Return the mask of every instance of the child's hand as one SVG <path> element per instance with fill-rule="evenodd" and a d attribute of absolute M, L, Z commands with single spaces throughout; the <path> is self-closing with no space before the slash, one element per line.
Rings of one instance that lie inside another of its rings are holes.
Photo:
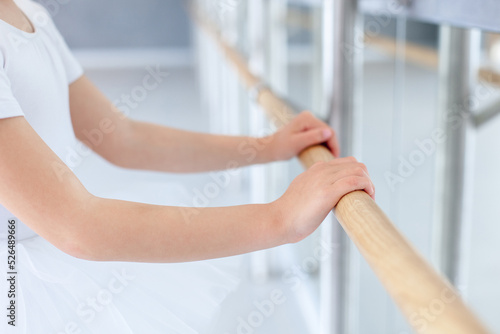
<path fill-rule="evenodd" d="M 321 223 L 344 195 L 356 190 L 365 190 L 373 199 L 375 192 L 374 186 L 371 181 L 365 166 L 354 158 L 350 157 L 333 160 L 335 161 L 317 163 L 308 170 L 297 177 L 291 184 L 283 196 L 272 204 L 276 205 L 286 229 L 287 239 L 293 242 L 299 241 L 311 234 Z"/>
<path fill-rule="evenodd" d="M 272 160 L 287 160 L 296 156 L 302 151 L 308 147 L 319 144 L 325 143 L 334 156 L 338 157 L 340 153 L 338 142 L 334 131 L 327 124 L 316 118 L 311 112 L 302 112 L 289 123 L 277 131 L 272 137 L 269 148 L 271 151 Z"/>

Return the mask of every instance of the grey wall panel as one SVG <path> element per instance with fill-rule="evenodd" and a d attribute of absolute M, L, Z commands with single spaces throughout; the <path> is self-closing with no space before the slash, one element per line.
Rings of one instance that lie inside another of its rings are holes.
<path fill-rule="evenodd" d="M 404 15 L 415 19 L 437 23 L 447 23 L 455 26 L 464 27 L 475 27 L 491 31 L 496 31 L 500 32 L 500 0 L 360 0 L 360 8 L 362 11 L 374 14 L 381 13 L 390 13 L 396 15 Z M 406 7 L 400 4 L 403 3 L 409 4 Z"/>
<path fill-rule="evenodd" d="M 180 0 L 50 0 L 35 0 L 46 6 L 51 13 L 56 23 L 70 46 L 77 48 L 119 48 L 142 47 L 189 47 L 189 19 L 184 7 L 184 1 Z"/>

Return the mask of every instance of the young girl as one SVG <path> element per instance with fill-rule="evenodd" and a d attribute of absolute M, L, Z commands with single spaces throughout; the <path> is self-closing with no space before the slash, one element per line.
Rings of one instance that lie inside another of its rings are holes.
<path fill-rule="evenodd" d="M 121 114 L 84 75 L 45 10 L 30 0 L 0 0 L 0 227 L 0 252 L 7 279 L 2 278 L 2 310 L 0 328 L 17 333 L 194 333 L 207 331 L 217 305 L 235 282 L 233 277 L 206 261 L 197 263 L 195 267 L 171 263 L 194 261 L 230 256 L 300 241 L 315 230 L 344 194 L 361 188 L 373 196 L 374 188 L 363 165 L 350 158 L 339 159 L 329 163 L 319 163 L 295 179 L 282 197 L 270 204 L 215 208 L 182 208 L 171 206 L 158 206 L 100 198 L 89 193 L 64 163 L 65 148 L 81 141 L 110 162 L 121 167 L 180 173 L 208 171 L 290 159 L 309 146 L 325 142 L 337 157 L 338 147 L 333 130 L 308 113 L 302 113 L 289 124 L 265 140 L 266 145 L 252 159 L 241 153 L 241 145 L 255 145 L 257 138 L 222 136 L 195 133 L 134 121 Z M 17 238 L 17 248 L 8 247 L 13 235 Z"/>

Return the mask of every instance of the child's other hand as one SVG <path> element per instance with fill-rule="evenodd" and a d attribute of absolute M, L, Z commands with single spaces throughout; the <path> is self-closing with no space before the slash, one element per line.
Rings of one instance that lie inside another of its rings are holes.
<path fill-rule="evenodd" d="M 356 190 L 364 190 L 374 199 L 375 189 L 365 166 L 354 158 L 350 157 L 326 162 L 317 163 L 308 170 L 297 177 L 291 184 L 283 196 L 273 203 L 276 206 L 286 230 L 286 237 L 291 242 L 296 242 L 302 240 L 316 230 L 321 223 L 344 195 Z"/>
<path fill-rule="evenodd" d="M 277 131 L 273 136 L 270 146 L 272 160 L 288 160 L 296 156 L 302 151 L 308 147 L 319 144 L 325 143 L 334 156 L 338 157 L 340 153 L 339 145 L 334 130 L 317 118 L 310 112 L 302 112 L 289 123 Z"/>

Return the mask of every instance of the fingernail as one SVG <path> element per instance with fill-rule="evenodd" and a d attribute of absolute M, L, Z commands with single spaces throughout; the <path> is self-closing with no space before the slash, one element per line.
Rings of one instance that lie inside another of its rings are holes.
<path fill-rule="evenodd" d="M 327 139 L 331 137 L 331 131 L 329 129 L 325 129 L 322 134 L 324 139 Z"/>

